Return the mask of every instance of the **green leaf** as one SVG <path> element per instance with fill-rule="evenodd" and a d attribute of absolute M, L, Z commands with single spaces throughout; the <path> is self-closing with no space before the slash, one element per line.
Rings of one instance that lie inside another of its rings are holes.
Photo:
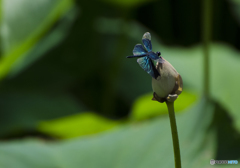
<path fill-rule="evenodd" d="M 2 5 L 3 9 L 2 26 L 1 32 L 2 36 L 2 46 L 4 54 L 0 61 L 0 79 L 7 75 L 16 61 L 22 58 L 26 52 L 30 50 L 50 29 L 56 22 L 62 16 L 73 6 L 73 1 L 69 0 L 65 0 L 43 1 L 30 1 L 24 0 L 15 2 L 10 0 L 5 0 Z M 18 21 L 21 20 L 21 22 Z"/>
<path fill-rule="evenodd" d="M 106 168 L 119 167 L 130 168 L 134 167 L 143 168 L 158 168 L 159 166 L 167 168 L 174 167 L 174 160 L 171 136 L 170 126 L 168 117 L 162 117 L 154 120 L 138 123 L 128 124 L 110 132 L 64 142 L 52 143 L 47 143 L 43 141 L 35 140 L 16 141 L 9 143 L 0 142 L 0 167 L 23 167 L 27 168 L 34 167 L 63 167 L 74 168 L 80 167 L 89 168 L 87 167 L 96 168 L 102 167 Z M 210 159 L 214 157 L 214 146 L 215 134 L 210 130 L 209 132 L 209 126 L 212 120 L 214 110 L 213 105 L 209 104 L 202 100 L 192 108 L 176 116 L 179 133 L 180 145 L 182 161 L 182 166 L 185 168 L 201 168 L 209 166 Z"/>
<path fill-rule="evenodd" d="M 63 138 L 71 138 L 86 135 L 93 134 L 111 129 L 119 125 L 120 121 L 115 121 L 104 118 L 98 115 L 91 112 L 84 112 L 82 113 L 69 116 L 49 121 L 44 121 L 39 123 L 38 130 L 43 133 L 53 136 Z"/>
<path fill-rule="evenodd" d="M 28 52 L 21 56 L 21 59 L 18 59 L 13 65 L 11 70 L 8 75 L 9 77 L 13 77 L 19 73 L 24 69 L 25 69 L 35 61 L 45 54 L 48 50 L 60 43 L 67 35 L 70 28 L 76 16 L 77 12 L 76 8 L 71 8 L 70 10 L 66 12 L 64 16 L 63 17 L 59 19 L 59 23 L 43 37 L 38 41 L 36 45 L 31 48 Z"/>
<path fill-rule="evenodd" d="M 234 124 L 236 128 L 240 131 L 240 115 L 239 94 L 238 89 L 240 85 L 240 80 L 239 76 L 240 68 L 240 52 L 237 51 L 227 46 L 221 45 L 213 45 L 212 48 L 212 54 L 211 59 L 212 65 L 210 69 L 211 73 L 211 75 L 210 73 L 212 79 L 210 85 L 211 83 L 211 95 L 217 100 L 226 108 L 229 110 L 231 116 L 234 120 Z"/>
<path fill-rule="evenodd" d="M 130 118 L 134 120 L 143 120 L 143 119 L 155 117 L 159 115 L 168 114 L 167 106 L 163 102 L 162 104 L 156 101 L 152 101 L 153 94 L 151 93 L 149 93 L 138 98 L 133 105 L 131 114 Z M 174 102 L 175 110 L 176 113 L 180 112 L 184 110 L 195 103 L 198 98 L 198 96 L 196 93 L 186 90 L 179 95 L 179 98 Z"/>
<path fill-rule="evenodd" d="M 82 107 L 78 101 L 78 105 L 71 96 L 65 95 L 49 94 L 30 91 L 29 93 L 25 92 L 9 92 L 0 94 L 0 111 L 4 112 L 4 115 L 1 115 L 1 124 L 0 122 L 1 129 L 0 136 L 5 136 L 14 134 L 19 134 L 23 133 L 27 131 L 31 131 L 35 130 L 38 122 L 43 120 L 56 118 L 61 116 L 68 115 L 85 110 L 86 110 L 83 105 Z"/>

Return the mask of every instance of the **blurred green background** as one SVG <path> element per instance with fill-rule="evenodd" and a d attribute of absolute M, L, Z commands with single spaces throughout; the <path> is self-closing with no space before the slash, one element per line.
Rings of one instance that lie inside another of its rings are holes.
<path fill-rule="evenodd" d="M 206 10 L 200 0 L 193 1 L 187 0 L 100 0 L 96 1 L 78 0 L 1 0 L 0 4 L 1 10 L 0 47 L 0 168 L 73 168 L 77 167 L 90 168 L 128 168 L 136 167 L 141 168 L 174 167 L 174 160 L 170 127 L 166 105 L 151 100 L 152 96 L 151 77 L 139 67 L 135 59 L 126 59 L 126 56 L 131 55 L 135 44 L 140 43 L 143 34 L 148 31 L 152 34 L 153 52 L 160 51 L 163 57 L 171 63 L 182 76 L 184 85 L 183 92 L 175 102 L 176 118 L 178 126 L 182 161 L 182 166 L 186 168 L 195 167 L 210 167 L 210 159 L 227 160 L 240 160 L 240 100 L 239 96 L 240 76 L 240 0 L 212 0 L 211 13 L 211 18 L 210 68 L 209 72 L 210 80 L 210 100 L 203 97 L 204 64 L 203 60 L 202 29 L 204 25 L 203 15 Z M 219 167 L 235 167 L 239 165 L 223 165 Z"/>

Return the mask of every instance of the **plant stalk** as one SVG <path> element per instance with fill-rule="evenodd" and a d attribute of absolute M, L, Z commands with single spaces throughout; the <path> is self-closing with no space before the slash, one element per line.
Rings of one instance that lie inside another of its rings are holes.
<path fill-rule="evenodd" d="M 178 135 L 177 127 L 176 122 L 174 108 L 174 102 L 170 102 L 166 101 L 167 106 L 169 114 L 171 128 L 173 144 L 174 151 L 175 167 L 176 168 L 181 168 L 181 160 L 180 151 Z"/>

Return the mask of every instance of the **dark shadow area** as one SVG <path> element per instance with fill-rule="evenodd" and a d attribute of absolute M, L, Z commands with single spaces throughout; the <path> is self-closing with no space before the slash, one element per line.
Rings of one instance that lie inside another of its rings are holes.
<path fill-rule="evenodd" d="M 216 160 L 235 160 L 240 158 L 240 135 L 237 131 L 233 126 L 233 121 L 231 117 L 225 108 L 223 108 L 220 104 L 216 103 L 216 107 L 214 115 L 214 120 L 213 125 L 217 130 L 217 143 Z"/>

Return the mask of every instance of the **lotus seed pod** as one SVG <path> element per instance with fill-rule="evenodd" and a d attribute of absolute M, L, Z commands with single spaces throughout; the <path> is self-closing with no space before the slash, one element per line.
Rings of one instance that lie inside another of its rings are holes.
<path fill-rule="evenodd" d="M 180 75 L 170 63 L 164 59 L 164 61 L 163 63 L 157 62 L 156 67 L 157 71 L 161 74 L 160 75 L 157 79 L 152 78 L 152 87 L 154 94 L 153 100 L 156 100 L 160 102 L 169 101 L 175 101 L 177 97 L 177 95 L 181 94 L 183 85 L 182 79 Z"/>

